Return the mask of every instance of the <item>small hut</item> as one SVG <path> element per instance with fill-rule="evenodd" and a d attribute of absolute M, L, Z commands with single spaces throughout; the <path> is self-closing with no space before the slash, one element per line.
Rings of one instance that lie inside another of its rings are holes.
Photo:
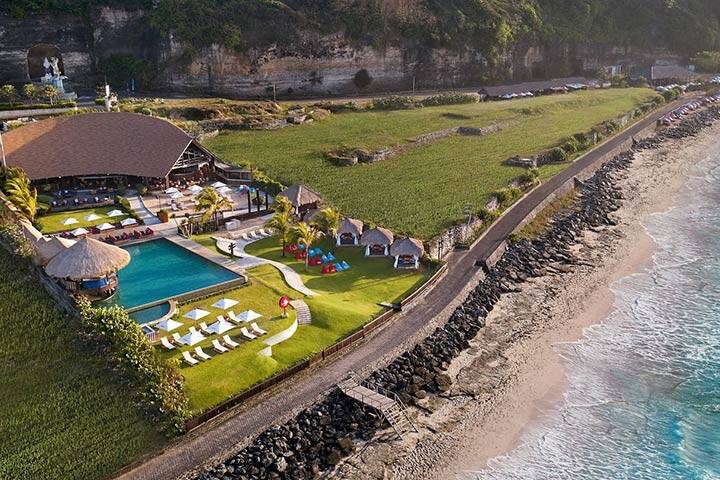
<path fill-rule="evenodd" d="M 359 220 L 348 218 L 344 218 L 339 227 L 337 233 L 336 246 L 357 246 L 359 243 L 363 228 L 363 222 Z"/>
<path fill-rule="evenodd" d="M 113 246 L 85 236 L 72 246 L 54 256 L 49 262 L 45 268 L 48 275 L 64 280 L 68 289 L 73 292 L 81 293 L 92 298 L 106 298 L 114 293 L 118 285 L 117 271 L 130 263 L 130 256 L 128 252 L 118 247 Z"/>
<path fill-rule="evenodd" d="M 40 238 L 35 244 L 35 256 L 36 262 L 40 265 L 47 265 L 50 260 L 63 251 L 69 248 L 76 243 L 76 241 L 56 236 L 49 239 L 44 237 Z"/>
<path fill-rule="evenodd" d="M 302 215 L 309 210 L 316 209 L 321 201 L 321 196 L 303 184 L 295 184 L 282 192 L 277 196 L 283 196 L 287 198 L 293 206 L 297 215 Z"/>
<path fill-rule="evenodd" d="M 360 243 L 365 247 L 365 256 L 387 256 L 389 253 L 389 247 L 393 242 L 394 236 L 390 231 L 381 227 L 377 227 L 366 231 L 361 235 Z"/>
<path fill-rule="evenodd" d="M 395 256 L 394 268 L 418 268 L 420 259 L 424 253 L 424 248 L 423 243 L 419 240 L 405 237 L 395 241 L 390 248 L 390 255 Z"/>

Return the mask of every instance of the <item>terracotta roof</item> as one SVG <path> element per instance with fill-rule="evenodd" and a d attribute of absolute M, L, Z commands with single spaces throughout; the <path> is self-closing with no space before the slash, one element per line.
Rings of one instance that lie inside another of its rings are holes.
<path fill-rule="evenodd" d="M 360 220 L 349 218 L 344 218 L 341 223 L 338 229 L 338 235 L 347 234 L 351 234 L 357 236 L 362 234 L 363 222 Z"/>
<path fill-rule="evenodd" d="M 424 254 L 424 248 L 423 243 L 419 240 L 405 237 L 395 241 L 390 248 L 390 255 L 395 256 L 412 256 L 414 255 L 420 257 Z"/>
<path fill-rule="evenodd" d="M 154 117 L 130 113 L 114 113 L 104 112 L 50 118 L 14 129 L 2 136 L 8 165 L 23 168 L 32 180 L 61 177 L 92 175 L 123 175 L 159 178 L 165 177 L 182 154 L 193 141 L 185 132 L 167 121 Z"/>
<path fill-rule="evenodd" d="M 389 245 L 393 243 L 394 236 L 392 232 L 388 230 L 381 227 L 377 227 L 366 231 L 362 234 L 360 241 L 361 245 L 365 246 L 372 245 Z"/>
<path fill-rule="evenodd" d="M 128 265 L 130 261 L 130 254 L 124 249 L 98 241 L 89 237 L 84 237 L 72 246 L 56 254 L 49 262 L 45 268 L 48 275 L 58 278 L 67 278 L 77 281 L 85 279 L 92 279 L 101 278 Z"/>
<path fill-rule="evenodd" d="M 296 184 L 291 186 L 278 195 L 288 198 L 294 207 L 298 207 L 322 201 L 320 195 L 303 184 Z"/>

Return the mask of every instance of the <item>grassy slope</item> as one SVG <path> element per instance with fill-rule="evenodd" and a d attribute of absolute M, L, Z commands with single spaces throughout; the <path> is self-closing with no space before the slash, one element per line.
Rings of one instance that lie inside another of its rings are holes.
<path fill-rule="evenodd" d="M 107 222 L 113 224 L 123 220 L 130 215 L 126 215 L 115 217 L 107 217 L 107 213 L 115 209 L 124 210 L 116 206 L 106 206 L 94 208 L 56 212 L 52 212 L 38 217 L 37 222 L 42 232 L 46 234 L 76 229 L 81 227 L 85 228 L 102 224 Z M 89 222 L 84 220 L 88 216 L 93 213 L 99 215 L 103 218 Z M 71 225 L 63 225 L 62 222 L 70 217 L 75 218 L 79 222 Z"/>
<path fill-rule="evenodd" d="M 520 168 L 501 165 L 505 159 L 515 154 L 529 155 L 551 147 L 568 135 L 587 130 L 602 121 L 618 117 L 655 94 L 647 89 L 615 89 L 511 101 L 427 108 L 405 111 L 345 113 L 317 123 L 273 131 L 227 132 L 209 141 L 207 145 L 228 162 L 239 164 L 252 164 L 286 184 L 302 181 L 317 189 L 343 213 L 426 239 L 431 238 L 455 221 L 462 218 L 466 204 L 482 205 L 493 191 L 504 186 L 524 171 Z M 400 144 L 420 134 L 455 126 L 485 126 L 499 122 L 506 127 L 498 133 L 482 137 L 451 137 L 411 151 L 405 155 L 371 165 L 336 167 L 323 159 L 322 152 L 342 145 L 378 148 Z M 567 165 L 543 167 L 542 175 L 546 178 Z"/>
<path fill-rule="evenodd" d="M 0 352 L 0 475 L 4 479 L 42 478 L 47 479 L 88 479 L 104 477 L 141 454 L 162 445 L 163 440 L 133 407 L 125 389 L 115 384 L 109 374 L 92 363 L 75 347 L 72 323 L 58 311 L 34 279 L 4 250 L 0 248 L 0 328 L 5 336 Z"/>

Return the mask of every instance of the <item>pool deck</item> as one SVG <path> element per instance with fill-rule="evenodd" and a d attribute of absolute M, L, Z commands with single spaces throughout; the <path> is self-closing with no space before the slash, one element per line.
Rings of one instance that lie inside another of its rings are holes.
<path fill-rule="evenodd" d="M 171 242 L 200 256 L 213 263 L 223 267 L 243 277 L 247 282 L 247 277 L 245 272 L 246 268 L 250 268 L 250 266 L 244 263 L 238 262 L 221 254 L 208 249 L 201 245 L 191 240 L 187 239 L 176 234 L 174 235 L 167 235 L 163 237 Z"/>

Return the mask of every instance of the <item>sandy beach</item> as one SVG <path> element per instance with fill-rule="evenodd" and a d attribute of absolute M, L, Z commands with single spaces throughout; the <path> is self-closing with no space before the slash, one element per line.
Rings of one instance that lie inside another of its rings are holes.
<path fill-rule="evenodd" d="M 517 445 L 526 429 L 530 428 L 564 397 L 565 374 L 561 357 L 555 352 L 554 345 L 582 338 L 584 327 L 603 321 L 613 307 L 612 283 L 644 268 L 653 253 L 653 242 L 640 223 L 646 216 L 670 208 L 675 194 L 685 186 L 687 169 L 719 146 L 720 124 L 702 131 L 698 137 L 665 142 L 661 148 L 638 153 L 632 166 L 620 181 L 624 197 L 623 207 L 612 215 L 618 226 L 588 231 L 574 252 L 578 261 L 574 269 L 530 280 L 518 292 L 505 295 L 488 317 L 486 326 L 474 340 L 471 347 L 453 362 L 448 373 L 455 380 L 451 390 L 439 397 L 431 396 L 418 402 L 418 409 L 413 409 L 420 432 L 401 441 L 371 442 L 337 469 L 334 478 L 423 479 L 462 477 L 463 472 L 481 471 L 493 457 L 509 452 Z"/>

